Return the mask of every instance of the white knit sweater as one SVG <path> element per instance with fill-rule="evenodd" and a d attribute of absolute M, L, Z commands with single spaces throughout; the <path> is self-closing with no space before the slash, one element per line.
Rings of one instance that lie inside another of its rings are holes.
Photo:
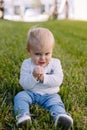
<path fill-rule="evenodd" d="M 25 60 L 24 61 L 21 68 L 20 75 L 20 84 L 23 88 L 24 90 L 28 90 L 33 92 L 41 94 L 41 95 L 46 94 L 50 94 L 57 93 L 59 90 L 60 85 L 62 84 L 63 78 L 63 72 L 60 61 L 59 59 L 52 58 L 48 65 L 45 67 L 44 68 L 44 79 L 43 83 L 42 83 L 38 81 L 34 78 L 32 73 L 34 68 L 36 65 L 32 62 L 31 58 Z"/>

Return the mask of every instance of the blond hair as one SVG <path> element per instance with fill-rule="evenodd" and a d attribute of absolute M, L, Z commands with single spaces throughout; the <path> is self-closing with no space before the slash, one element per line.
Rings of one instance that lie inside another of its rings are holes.
<path fill-rule="evenodd" d="M 27 46 L 26 47 L 28 51 L 32 46 L 40 44 L 41 45 L 42 45 L 46 44 L 44 45 L 52 43 L 53 45 L 54 43 L 54 37 L 52 33 L 49 29 L 40 27 L 36 27 L 38 28 L 33 28 L 29 30 L 27 40 Z"/>

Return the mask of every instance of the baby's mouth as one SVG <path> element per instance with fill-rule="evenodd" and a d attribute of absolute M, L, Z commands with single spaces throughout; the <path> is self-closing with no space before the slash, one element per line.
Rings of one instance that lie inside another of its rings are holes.
<path fill-rule="evenodd" d="M 46 62 L 39 62 L 39 65 L 43 66 L 45 63 Z"/>

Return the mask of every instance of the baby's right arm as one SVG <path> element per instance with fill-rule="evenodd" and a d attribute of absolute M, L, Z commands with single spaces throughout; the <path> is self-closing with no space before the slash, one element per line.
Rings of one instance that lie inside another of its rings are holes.
<path fill-rule="evenodd" d="M 24 90 L 28 90 L 27 89 L 29 90 L 33 88 L 34 86 L 35 88 L 35 86 L 39 81 L 35 79 L 37 78 L 34 78 L 38 76 L 36 76 L 37 74 L 36 68 L 33 75 L 32 70 L 31 72 L 30 68 L 29 64 L 27 60 L 25 60 L 22 65 L 20 73 L 20 78 L 19 82 L 21 86 L 22 86 Z"/>

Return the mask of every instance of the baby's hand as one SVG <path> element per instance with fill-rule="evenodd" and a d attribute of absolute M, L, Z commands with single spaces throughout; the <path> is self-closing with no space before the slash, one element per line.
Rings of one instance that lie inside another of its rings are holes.
<path fill-rule="evenodd" d="M 37 81 L 38 80 L 39 80 L 43 82 L 44 72 L 44 71 L 43 67 L 39 66 L 36 66 L 33 71 L 33 75 Z"/>

